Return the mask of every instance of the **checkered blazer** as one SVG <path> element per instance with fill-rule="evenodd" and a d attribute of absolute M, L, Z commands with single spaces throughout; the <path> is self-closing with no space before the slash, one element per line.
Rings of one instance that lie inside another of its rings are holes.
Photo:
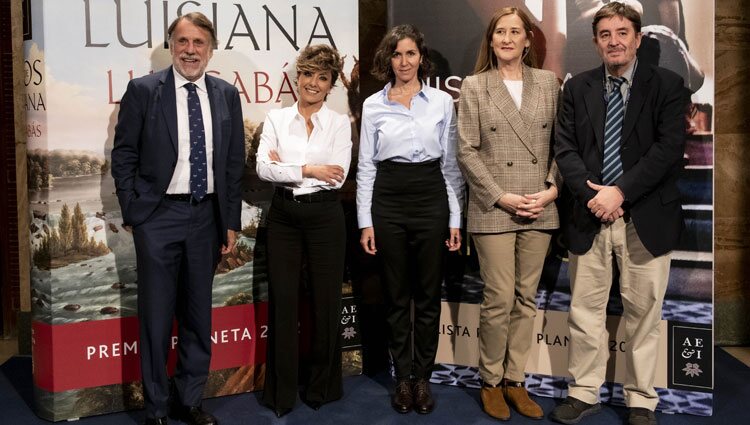
<path fill-rule="evenodd" d="M 458 117 L 458 129 L 459 137 L 458 160 L 469 189 L 467 230 L 472 233 L 496 233 L 529 229 L 542 230 L 559 228 L 559 219 L 554 202 L 548 205 L 538 219 L 530 220 L 517 217 L 497 206 L 496 201 L 506 192 L 522 195 L 535 193 L 547 188 L 546 183 L 554 184 L 561 190 L 562 180 L 552 156 L 552 129 L 556 114 L 559 91 L 559 85 L 553 72 L 523 66 L 523 88 L 520 112 L 496 69 L 465 78 L 462 83 Z"/>

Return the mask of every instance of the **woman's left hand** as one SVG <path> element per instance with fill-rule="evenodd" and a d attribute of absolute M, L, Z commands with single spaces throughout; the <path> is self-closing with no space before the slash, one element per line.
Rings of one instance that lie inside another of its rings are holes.
<path fill-rule="evenodd" d="M 530 202 L 523 203 L 518 206 L 518 209 L 522 209 L 532 214 L 526 218 L 534 219 L 538 218 L 541 214 L 546 206 L 557 198 L 558 192 L 556 186 L 552 185 L 548 189 L 532 194 L 526 194 L 525 197 L 531 200 Z"/>
<path fill-rule="evenodd" d="M 461 246 L 461 234 L 459 228 L 449 228 L 449 238 L 445 242 L 446 246 L 448 247 L 449 251 L 457 251 Z"/>

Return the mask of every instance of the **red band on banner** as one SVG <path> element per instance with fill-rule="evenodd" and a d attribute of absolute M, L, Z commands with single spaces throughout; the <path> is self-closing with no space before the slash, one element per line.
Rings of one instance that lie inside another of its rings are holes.
<path fill-rule="evenodd" d="M 140 380 L 139 345 L 139 326 L 137 317 L 122 318 L 55 325 L 36 321 L 32 323 L 33 341 L 34 378 L 37 386 L 43 390 L 54 392 L 115 384 Z M 247 365 L 257 365 L 265 362 L 267 329 L 267 302 L 215 308 L 212 313 L 212 347 L 211 370 L 218 370 Z M 176 359 L 177 336 L 174 328 L 169 357 L 169 372 L 173 370 Z"/>

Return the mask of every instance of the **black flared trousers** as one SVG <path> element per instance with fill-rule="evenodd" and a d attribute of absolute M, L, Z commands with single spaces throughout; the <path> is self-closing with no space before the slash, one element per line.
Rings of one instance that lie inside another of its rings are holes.
<path fill-rule="evenodd" d="M 306 257 L 308 279 L 312 296 L 310 302 L 314 317 L 311 352 L 309 361 L 310 375 L 305 387 L 304 398 L 309 402 L 325 403 L 342 398 L 342 380 L 341 349 L 339 330 L 341 307 L 341 293 L 344 274 L 346 234 L 343 208 L 336 197 L 325 196 L 326 200 L 320 202 L 304 203 L 285 198 L 277 193 L 273 198 L 268 217 L 267 243 L 269 290 L 269 334 L 263 403 L 274 409 L 285 409 L 294 407 L 297 393 L 299 362 L 298 308 L 303 261 Z"/>

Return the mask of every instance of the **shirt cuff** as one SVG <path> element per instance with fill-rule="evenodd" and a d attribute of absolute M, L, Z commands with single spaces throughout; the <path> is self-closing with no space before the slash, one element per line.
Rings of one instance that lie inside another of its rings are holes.
<path fill-rule="evenodd" d="M 359 214 L 358 217 L 358 225 L 359 229 L 361 229 L 373 226 L 371 214 Z"/>
<path fill-rule="evenodd" d="M 452 228 L 461 228 L 461 217 L 460 213 L 458 214 L 451 214 L 449 220 L 449 227 Z"/>

